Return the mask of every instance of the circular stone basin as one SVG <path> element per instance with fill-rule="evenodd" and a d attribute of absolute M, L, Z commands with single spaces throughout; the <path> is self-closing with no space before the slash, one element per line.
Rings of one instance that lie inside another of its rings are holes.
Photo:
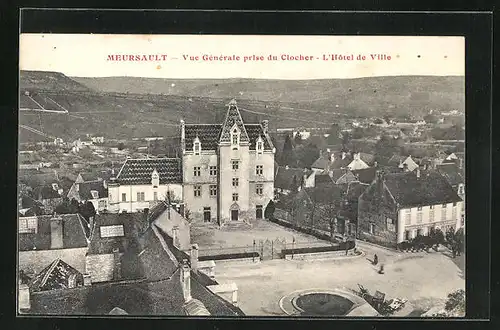
<path fill-rule="evenodd" d="M 322 293 L 309 293 L 301 294 L 293 298 L 292 301 L 293 306 L 302 312 L 301 315 L 316 316 L 342 316 L 347 314 L 352 308 L 355 303 L 346 298 L 336 294 L 330 293 Z"/>

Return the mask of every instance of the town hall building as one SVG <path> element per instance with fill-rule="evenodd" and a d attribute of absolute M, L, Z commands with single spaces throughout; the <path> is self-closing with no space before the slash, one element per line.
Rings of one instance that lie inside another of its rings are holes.
<path fill-rule="evenodd" d="M 249 223 L 255 220 L 263 219 L 265 208 L 274 195 L 274 164 L 275 150 L 268 133 L 268 120 L 253 124 L 244 124 L 235 100 L 230 100 L 223 124 L 187 124 L 181 121 L 182 172 L 183 178 L 183 199 L 186 210 L 189 210 L 194 221 L 214 222 L 221 226 L 229 222 L 244 222 Z"/>

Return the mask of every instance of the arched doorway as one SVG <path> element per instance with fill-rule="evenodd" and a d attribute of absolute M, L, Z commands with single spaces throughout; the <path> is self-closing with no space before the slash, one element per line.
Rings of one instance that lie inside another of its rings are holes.
<path fill-rule="evenodd" d="M 239 205 L 237 203 L 233 203 L 230 208 L 230 220 L 233 221 L 239 221 Z"/>

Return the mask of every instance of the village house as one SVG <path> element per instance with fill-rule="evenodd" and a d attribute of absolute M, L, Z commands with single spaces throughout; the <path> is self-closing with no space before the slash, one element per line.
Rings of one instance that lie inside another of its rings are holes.
<path fill-rule="evenodd" d="M 77 288 L 75 287 L 83 286 L 84 278 L 82 273 L 59 258 L 53 260 L 50 264 L 27 283 L 31 292 L 37 292 L 53 290 L 68 289 Z"/>
<path fill-rule="evenodd" d="M 228 105 L 228 109 L 223 124 L 187 124 L 181 121 L 181 137 L 183 189 L 184 196 L 183 200 L 190 212 L 194 221 L 211 221 L 216 223 L 220 226 L 247 223 L 263 218 L 264 210 L 267 205 L 274 197 L 274 165 L 275 151 L 268 132 L 269 124 L 267 120 L 253 124 L 244 124 L 235 100 L 231 100 Z"/>
<path fill-rule="evenodd" d="M 320 174 L 315 175 L 315 184 L 327 183 L 329 182 L 337 185 L 348 184 L 349 182 L 357 180 L 356 176 L 354 175 L 352 171 L 346 168 L 347 169 L 335 169 L 330 171 L 326 171 Z"/>
<path fill-rule="evenodd" d="M 303 188 L 314 187 L 315 183 L 315 172 L 311 170 L 298 168 L 291 168 L 287 166 L 278 166 L 275 171 L 275 177 L 274 182 L 275 194 L 281 194 L 288 195 L 293 191 L 298 192 Z"/>
<path fill-rule="evenodd" d="M 143 316 L 150 315 L 173 316 L 185 315 L 192 316 L 244 316 L 243 312 L 236 306 L 236 299 L 231 303 L 219 296 L 224 293 L 229 293 L 232 297 L 237 298 L 237 287 L 233 284 L 229 290 L 200 271 L 196 247 L 191 248 L 189 254 L 181 251 L 174 246 L 174 240 L 154 225 L 148 227 L 139 239 L 139 247 L 133 257 L 134 262 L 127 261 L 123 255 L 120 259 L 115 259 L 121 252 L 117 252 L 100 237 L 94 248 L 100 248 L 102 242 L 103 248 L 112 248 L 110 257 L 95 265 L 92 269 L 97 270 L 99 264 L 106 274 L 100 278 L 113 278 L 105 283 L 91 283 L 87 275 L 83 275 L 83 286 L 61 290 L 52 290 L 33 292 L 20 285 L 19 292 L 19 300 L 25 314 L 62 315 L 132 315 Z M 139 277 L 132 281 L 123 281 L 126 277 L 118 271 L 118 266 L 110 273 L 110 265 L 124 266 L 127 262 Z M 96 236 L 114 234 L 120 234 L 121 230 L 108 228 L 103 230 L 96 227 Z M 111 239 L 112 243 L 123 242 L 118 239 Z M 106 219 L 104 228 L 110 225 Z M 76 287 L 81 283 L 76 278 Z M 118 225 L 112 220 L 113 226 Z"/>
<path fill-rule="evenodd" d="M 177 158 L 147 158 L 137 159 L 127 158 L 116 178 L 112 178 L 107 185 L 108 191 L 108 210 L 111 212 L 136 212 L 152 208 L 161 200 L 165 200 L 168 195 L 171 200 L 177 200 L 181 201 L 183 197 L 182 172 L 181 160 Z"/>
<path fill-rule="evenodd" d="M 358 223 L 358 206 L 359 198 L 369 186 L 369 184 L 364 183 L 357 181 L 352 181 L 348 183 L 346 192 L 344 194 L 342 207 L 340 209 L 338 217 L 342 222 L 346 224 L 345 229 L 345 234 L 349 236 L 356 236 L 357 229 Z"/>
<path fill-rule="evenodd" d="M 463 201 L 443 176 L 435 171 L 422 171 L 418 168 L 413 172 L 409 172 L 385 174 L 379 172 L 376 179 L 359 198 L 358 211 L 358 237 L 375 243 L 393 246 L 403 241 L 412 239 L 418 235 L 427 235 L 431 228 L 439 228 L 444 231 L 453 228 L 457 231 L 461 226 L 461 216 L 463 205 Z"/>
<path fill-rule="evenodd" d="M 399 168 L 405 171 L 409 171 L 411 172 L 418 168 L 419 168 L 419 166 L 412 157 L 411 155 L 407 156 L 394 155 L 388 160 L 388 165 L 391 166 Z"/>
<path fill-rule="evenodd" d="M 310 166 L 315 171 L 321 173 L 325 171 L 329 171 L 341 169 L 358 170 L 368 168 L 374 165 L 375 161 L 375 157 L 371 154 L 360 152 L 350 152 L 348 151 L 332 152 L 327 148 L 326 152 L 321 152 L 319 158 Z"/>
<path fill-rule="evenodd" d="M 97 176 L 92 173 L 80 172 L 67 194 L 67 198 L 71 200 L 74 199 L 79 202 L 84 202 L 91 201 L 97 213 L 101 212 L 108 209 L 108 189 L 109 175 L 106 173 L 102 173 L 105 175 Z"/>
<path fill-rule="evenodd" d="M 34 198 L 42 204 L 46 212 L 52 213 L 57 206 L 63 201 L 63 195 L 62 197 L 63 190 L 59 187 L 58 183 L 52 183 L 51 185 L 47 185 L 39 186 L 33 189 L 33 194 Z"/>
<path fill-rule="evenodd" d="M 19 250 L 19 269 L 24 271 L 26 274 L 33 275 L 42 271 L 45 267 L 56 259 L 60 259 L 79 271 L 84 273 L 85 267 L 85 255 L 87 252 L 90 234 L 90 229 L 86 220 L 78 214 L 64 214 L 60 215 L 50 215 L 23 217 L 19 217 L 19 234 L 18 238 Z"/>

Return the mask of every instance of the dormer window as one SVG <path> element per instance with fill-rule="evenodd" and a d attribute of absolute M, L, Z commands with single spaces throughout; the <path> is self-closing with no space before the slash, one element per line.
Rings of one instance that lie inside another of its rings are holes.
<path fill-rule="evenodd" d="M 231 133 L 231 142 L 233 149 L 233 150 L 238 149 L 239 144 L 239 140 L 240 136 L 238 129 L 235 127 L 234 127 Z"/>
<path fill-rule="evenodd" d="M 198 137 L 196 138 L 195 139 L 193 143 L 193 151 L 195 155 L 199 155 L 201 151 L 201 143 Z"/>
<path fill-rule="evenodd" d="M 263 144 L 264 144 L 262 139 L 259 135 L 259 137 L 256 142 L 256 149 L 257 153 L 262 153 L 263 151 Z"/>
<path fill-rule="evenodd" d="M 151 178 L 151 182 L 153 186 L 153 188 L 158 188 L 159 184 L 159 175 L 155 168 L 155 170 L 152 173 Z"/>
<path fill-rule="evenodd" d="M 98 191 L 94 190 L 91 190 L 91 194 L 93 199 L 98 199 L 99 197 Z"/>

